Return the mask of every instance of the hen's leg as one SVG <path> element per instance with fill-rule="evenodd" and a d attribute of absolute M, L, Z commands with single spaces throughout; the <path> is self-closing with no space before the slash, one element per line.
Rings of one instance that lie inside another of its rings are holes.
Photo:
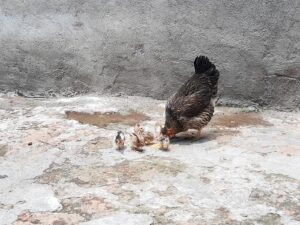
<path fill-rule="evenodd" d="M 201 139 L 201 129 L 199 129 L 198 131 L 197 129 L 196 135 L 194 132 L 192 142 L 195 142 Z"/>
<path fill-rule="evenodd" d="M 197 133 L 197 138 L 200 138 L 201 136 L 201 131 L 203 130 L 199 129 Z"/>
<path fill-rule="evenodd" d="M 196 138 L 197 140 L 201 138 L 201 129 L 199 129 L 196 134 Z"/>

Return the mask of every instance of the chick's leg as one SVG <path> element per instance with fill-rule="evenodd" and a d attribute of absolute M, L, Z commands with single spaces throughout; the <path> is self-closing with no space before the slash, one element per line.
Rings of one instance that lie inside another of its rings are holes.
<path fill-rule="evenodd" d="M 119 145 L 118 143 L 119 147 L 119 150 L 125 149 L 124 148 L 125 143 L 124 140 L 120 140 Z"/>
<path fill-rule="evenodd" d="M 138 142 L 138 138 L 134 135 L 132 135 L 131 138 L 131 149 L 133 150 L 137 150 L 139 147 Z"/>

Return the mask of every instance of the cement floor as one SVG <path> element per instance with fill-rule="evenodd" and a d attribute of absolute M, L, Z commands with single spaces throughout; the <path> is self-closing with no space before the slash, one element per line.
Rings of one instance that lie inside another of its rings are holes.
<path fill-rule="evenodd" d="M 122 130 L 129 134 L 132 128 L 130 118 L 125 116 L 117 123 L 107 123 L 100 126 L 79 123 L 66 117 L 65 111 L 88 112 L 116 112 L 129 115 L 133 112 L 138 112 L 145 116 L 143 123 L 148 131 L 153 131 L 155 124 L 163 122 L 164 101 L 138 97 L 110 97 L 86 96 L 71 98 L 47 99 L 31 99 L 7 95 L 0 95 L 0 224 L 24 225 L 29 224 L 51 224 L 55 225 L 72 224 L 92 225 L 129 224 L 145 225 L 150 224 L 198 225 L 230 224 L 255 225 L 300 224 L 300 114 L 296 112 L 292 113 L 269 111 L 257 112 L 251 108 L 242 109 L 217 107 L 211 124 L 203 130 L 202 138 L 198 141 L 185 139 L 175 141 L 168 152 L 159 151 L 156 146 L 147 146 L 143 153 L 133 152 L 129 147 L 123 152 L 116 151 L 112 143 L 117 130 Z M 94 122 L 87 119 L 88 124 Z"/>

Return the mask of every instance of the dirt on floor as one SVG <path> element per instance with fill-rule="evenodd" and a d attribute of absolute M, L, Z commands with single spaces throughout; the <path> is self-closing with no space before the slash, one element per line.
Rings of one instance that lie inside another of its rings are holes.
<path fill-rule="evenodd" d="M 237 113 L 228 115 L 219 115 L 215 117 L 212 121 L 211 125 L 214 126 L 226 127 L 231 128 L 235 128 L 245 126 L 271 126 L 273 125 L 269 122 L 263 119 L 260 115 L 256 113 L 252 113 L 240 112 L 241 113 Z"/>
<path fill-rule="evenodd" d="M 127 125 L 133 125 L 141 121 L 145 121 L 150 119 L 148 116 L 142 113 L 132 110 L 130 110 L 128 114 L 122 114 L 115 112 L 109 112 L 103 113 L 97 112 L 93 114 L 82 112 L 70 111 L 66 111 L 66 115 L 68 119 L 79 121 L 80 123 L 93 125 L 98 127 L 103 128 L 107 127 L 109 124 L 114 123 L 119 123 Z"/>

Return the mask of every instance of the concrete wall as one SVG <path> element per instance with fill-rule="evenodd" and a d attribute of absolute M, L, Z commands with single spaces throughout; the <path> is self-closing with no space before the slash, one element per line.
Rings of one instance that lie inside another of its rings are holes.
<path fill-rule="evenodd" d="M 255 0 L 251 1 L 241 0 L 192 0 L 188 1 L 176 0 L 152 0 L 148 1 L 114 0 L 0 0 L 0 91 L 9 91 L 18 90 L 29 93 L 50 95 L 54 93 L 67 94 L 95 91 L 109 93 L 123 92 L 129 94 L 148 96 L 165 99 L 181 85 L 193 72 L 193 61 L 195 56 L 201 54 L 207 55 L 218 67 L 221 73 L 220 92 L 222 103 L 243 104 L 257 104 L 285 108 L 300 108 L 300 0 Z"/>

